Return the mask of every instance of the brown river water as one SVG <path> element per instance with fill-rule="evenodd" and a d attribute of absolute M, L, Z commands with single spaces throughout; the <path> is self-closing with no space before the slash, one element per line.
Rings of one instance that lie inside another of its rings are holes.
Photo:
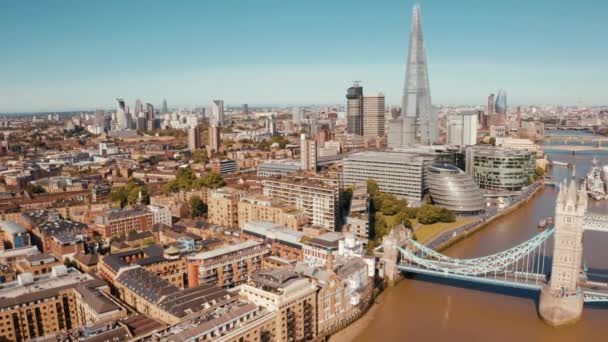
<path fill-rule="evenodd" d="M 420 276 L 410 276 L 386 291 L 376 306 L 361 322 L 332 338 L 332 341 L 515 341 L 608 341 L 608 304 L 586 305 L 582 319 L 574 325 L 556 328 L 548 326 L 539 319 L 537 309 L 539 292 L 472 284 L 443 279 Z M 554 214 L 554 205 L 557 192 L 554 188 L 546 187 L 531 200 L 519 209 L 494 222 L 484 229 L 442 252 L 453 257 L 478 257 L 494 253 L 511 247 L 528 239 L 539 232 L 536 224 L 543 218 Z M 585 237 L 585 262 L 592 280 L 608 281 L 608 233 L 586 232 Z M 551 159 L 575 163 L 578 178 L 584 177 L 591 163 L 592 153 L 572 155 L 567 152 L 547 153 Z M 589 198 L 589 211 L 608 214 L 608 201 L 597 202 Z M 555 167 L 551 174 L 556 179 L 570 178 L 571 171 L 563 167 Z M 608 164 L 608 154 L 597 154 L 600 165 Z"/>

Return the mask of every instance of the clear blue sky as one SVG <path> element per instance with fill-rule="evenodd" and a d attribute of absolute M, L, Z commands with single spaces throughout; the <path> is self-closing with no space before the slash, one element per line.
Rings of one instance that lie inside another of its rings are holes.
<path fill-rule="evenodd" d="M 400 104 L 407 50 L 412 1 L 406 0 L 208 0 L 186 1 L 43 1 L 3 1 L 0 7 L 0 112 L 112 108 L 114 97 L 124 97 L 132 107 L 136 97 L 159 106 L 164 96 L 171 106 L 207 105 L 212 98 L 223 98 L 227 104 L 324 104 L 344 102 L 344 91 L 353 80 L 360 80 L 367 92 L 385 92 L 389 104 Z M 421 0 L 433 104 L 482 104 L 489 93 L 505 87 L 511 104 L 608 104 L 608 0 L 555 1 L 551 0 Z"/>

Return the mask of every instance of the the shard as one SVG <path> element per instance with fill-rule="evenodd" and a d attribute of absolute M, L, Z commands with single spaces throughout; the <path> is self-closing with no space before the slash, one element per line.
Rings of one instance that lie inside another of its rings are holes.
<path fill-rule="evenodd" d="M 406 71 L 403 97 L 402 102 L 402 113 L 401 118 L 394 123 L 392 138 L 389 135 L 389 145 L 393 145 L 393 147 L 401 147 L 416 144 L 429 144 L 434 143 L 437 138 L 437 118 L 431 106 L 430 88 L 429 84 L 426 55 L 421 26 L 420 5 L 415 5 L 413 9 L 409 46 L 408 58 L 406 66 Z"/>

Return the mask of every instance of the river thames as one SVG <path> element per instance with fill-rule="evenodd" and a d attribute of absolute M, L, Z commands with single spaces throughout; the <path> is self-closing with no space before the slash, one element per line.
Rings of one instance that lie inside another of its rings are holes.
<path fill-rule="evenodd" d="M 539 292 L 474 285 L 442 279 L 414 275 L 403 280 L 394 287 L 387 290 L 381 301 L 359 325 L 356 336 L 346 333 L 337 335 L 332 341 L 352 340 L 357 341 L 403 341 L 407 340 L 434 341 L 445 340 L 466 341 L 600 341 L 608 339 L 608 304 L 585 307 L 582 319 L 574 325 L 557 328 L 553 328 L 540 321 L 537 310 Z M 546 187 L 530 201 L 517 210 L 492 223 L 481 231 L 447 249 L 444 253 L 454 257 L 479 257 L 506 249 L 526 240 L 539 232 L 537 226 L 540 219 L 553 215 L 557 189 Z M 584 238 L 584 258 L 591 279 L 608 282 L 608 234 L 586 232 Z M 582 153 L 574 156 L 567 152 L 547 152 L 548 158 L 575 164 L 579 180 L 587 173 L 594 155 L 598 158 L 600 165 L 608 164 L 608 153 Z M 590 198 L 588 211 L 608 214 L 608 202 L 597 202 Z M 571 170 L 563 167 L 555 167 L 552 171 L 553 179 L 560 180 L 571 176 Z M 553 246 L 548 244 L 548 252 Z"/>

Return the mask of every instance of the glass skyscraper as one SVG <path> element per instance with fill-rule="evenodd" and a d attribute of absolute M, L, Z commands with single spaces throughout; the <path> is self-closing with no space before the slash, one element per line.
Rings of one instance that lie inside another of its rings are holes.
<path fill-rule="evenodd" d="M 437 140 L 438 130 L 436 112 L 432 109 L 425 48 L 422 34 L 420 8 L 418 4 L 413 7 L 408 57 L 406 67 L 404 90 L 402 101 L 402 113 L 400 118 L 391 122 L 389 128 L 389 147 L 402 147 L 415 144 L 431 144 Z"/>
<path fill-rule="evenodd" d="M 496 97 L 495 104 L 494 113 L 502 115 L 506 115 L 507 111 L 507 95 L 505 91 L 500 89 Z"/>
<path fill-rule="evenodd" d="M 363 89 L 358 83 L 354 83 L 352 87 L 348 88 L 346 96 L 347 100 L 347 129 L 348 133 L 361 136 L 363 135 Z"/>

